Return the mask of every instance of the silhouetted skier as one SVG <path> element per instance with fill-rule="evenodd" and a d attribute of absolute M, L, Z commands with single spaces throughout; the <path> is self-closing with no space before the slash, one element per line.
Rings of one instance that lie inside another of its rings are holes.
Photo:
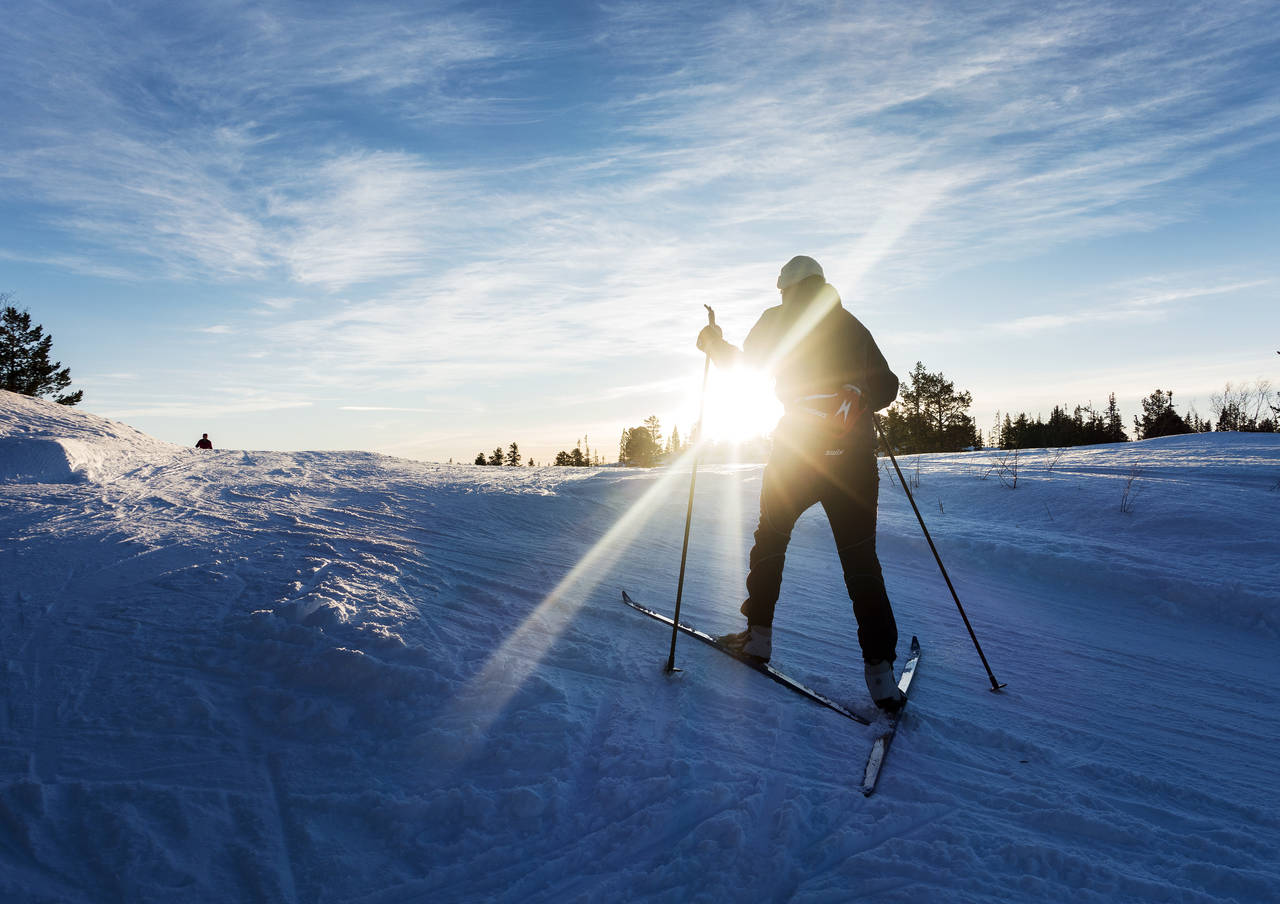
<path fill-rule="evenodd" d="M 741 361 L 774 374 L 776 392 L 786 411 L 774 434 L 773 447 L 762 481 L 759 522 L 749 560 L 748 597 L 739 610 L 747 617 L 747 630 L 719 638 L 722 643 L 762 662 L 770 659 L 774 612 L 780 590 L 786 550 L 796 521 L 812 504 L 821 503 L 832 528 L 849 596 L 852 600 L 869 692 L 878 707 L 895 712 L 905 702 L 892 675 L 898 632 L 875 549 L 878 472 L 872 413 L 892 403 L 900 385 L 866 327 L 844 308 L 816 260 L 798 255 L 783 267 L 777 281 L 782 303 L 765 311 L 739 349 L 723 339 L 719 326 L 709 325 L 700 332 L 697 344 L 721 368 Z"/>
<path fill-rule="evenodd" d="M 199 449 L 213 450 L 213 445 L 206 432 L 201 437 L 194 446 Z"/>

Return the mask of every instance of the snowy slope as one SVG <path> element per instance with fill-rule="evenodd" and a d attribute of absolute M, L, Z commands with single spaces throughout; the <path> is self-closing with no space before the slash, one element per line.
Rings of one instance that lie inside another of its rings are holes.
<path fill-rule="evenodd" d="M 1280 732 L 1280 540 L 1280 436 L 1206 435 L 1020 456 L 1018 488 L 1001 485 L 990 452 L 902 462 L 1005 693 L 993 694 L 898 485 L 881 484 L 881 555 L 904 637 L 918 633 L 926 650 L 911 706 L 874 798 L 856 788 L 871 732 L 809 704 L 708 648 L 682 642 L 677 676 L 662 674 L 670 635 L 617 601 L 621 587 L 661 610 L 672 605 L 689 472 L 423 465 L 364 453 L 194 452 L 80 412 L 0 392 L 0 900 L 22 901 L 1271 901 L 1280 882 L 1280 772 L 1274 751 Z M 816 510 L 797 526 L 775 632 L 775 664 L 830 694 L 865 708 L 850 616 L 826 525 Z M 734 629 L 761 468 L 718 465 L 700 470 L 685 601 L 687 619 L 709 630 Z"/>

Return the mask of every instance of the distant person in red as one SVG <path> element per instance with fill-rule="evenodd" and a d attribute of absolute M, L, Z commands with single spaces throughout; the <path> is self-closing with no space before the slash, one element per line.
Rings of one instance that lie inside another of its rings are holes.
<path fill-rule="evenodd" d="M 196 442 L 195 447 L 199 449 L 213 450 L 213 445 L 207 433 L 203 433 L 201 439 Z"/>

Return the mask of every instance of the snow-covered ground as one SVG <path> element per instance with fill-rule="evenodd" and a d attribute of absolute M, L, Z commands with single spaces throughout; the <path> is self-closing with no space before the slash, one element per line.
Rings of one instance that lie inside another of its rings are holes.
<path fill-rule="evenodd" d="M 430 465 L 362 453 L 195 452 L 81 412 L 0 392 L 0 899 L 7 901 L 424 901 L 1072 901 L 1275 901 L 1280 884 L 1280 436 L 1217 434 L 1020 455 L 1017 489 L 1003 485 L 994 453 L 908 458 L 902 463 L 994 671 L 1009 687 L 994 695 L 900 487 L 883 480 L 880 553 L 905 641 L 917 633 L 925 649 L 910 708 L 873 798 L 857 790 L 872 731 L 810 704 L 711 649 L 684 639 L 675 676 L 663 674 L 670 634 L 619 603 L 620 589 L 670 612 L 688 489 L 688 470 L 507 469 Z M 797 526 L 775 632 L 775 665 L 837 698 L 866 709 L 851 614 L 825 523 L 816 509 Z M 717 465 L 700 470 L 685 598 L 686 619 L 709 630 L 735 629 L 761 467 Z"/>

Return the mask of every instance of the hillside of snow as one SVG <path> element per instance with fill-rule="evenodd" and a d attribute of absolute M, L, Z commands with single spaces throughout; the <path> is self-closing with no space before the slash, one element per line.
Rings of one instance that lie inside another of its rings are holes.
<path fill-rule="evenodd" d="M 682 638 L 675 676 L 663 673 L 671 634 L 619 602 L 621 588 L 661 611 L 672 610 L 690 471 L 443 466 L 362 453 L 211 451 L 175 447 L 93 415 L 0 391 L 0 900 L 19 902 L 456 902 L 490 901 L 1265 902 L 1280 888 L 1280 435 L 1209 434 L 1017 456 L 1017 486 L 996 452 L 910 457 L 900 462 L 1003 691 L 994 694 L 897 479 L 882 473 L 879 547 L 904 646 L 914 633 L 925 648 L 909 708 L 872 798 L 857 789 L 874 732 L 803 700 L 710 648 Z M 851 613 L 827 525 L 817 508 L 796 526 L 775 627 L 774 666 L 864 712 L 867 708 Z M 684 617 L 707 631 L 735 630 L 762 467 L 715 465 L 699 469 Z"/>

